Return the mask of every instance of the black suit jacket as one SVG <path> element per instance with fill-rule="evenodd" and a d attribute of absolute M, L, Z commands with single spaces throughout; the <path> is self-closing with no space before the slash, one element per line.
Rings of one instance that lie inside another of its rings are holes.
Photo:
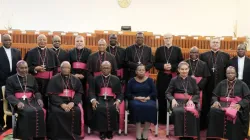
<path fill-rule="evenodd" d="M 16 64 L 20 59 L 21 61 L 21 51 L 17 49 L 13 48 L 11 48 L 12 62 L 12 71 L 10 71 L 10 66 L 8 58 L 6 53 L 3 47 L 4 46 L 0 47 L 0 86 L 6 85 L 5 84 L 5 83 L 8 77 L 12 75 L 16 74 Z M 1 94 L 0 97 L 2 96 Z"/>
<path fill-rule="evenodd" d="M 250 86 L 250 57 L 249 59 L 246 55 L 245 57 L 244 66 L 243 73 L 243 77 L 242 81 L 246 83 L 248 86 L 249 88 Z M 231 64 L 229 65 L 235 67 L 237 74 L 238 76 L 238 56 L 234 57 L 230 60 L 229 64 Z"/>

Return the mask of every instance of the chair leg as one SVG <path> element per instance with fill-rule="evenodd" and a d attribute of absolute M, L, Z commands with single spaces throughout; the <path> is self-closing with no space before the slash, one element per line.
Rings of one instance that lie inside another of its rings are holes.
<path fill-rule="evenodd" d="M 7 126 L 7 122 L 6 124 L 7 120 L 7 115 L 5 113 L 3 117 L 4 119 L 4 124 L 3 128 L 6 128 Z"/>
<path fill-rule="evenodd" d="M 159 136 L 158 135 L 158 131 L 159 127 L 158 126 L 158 122 L 159 112 L 157 110 L 157 123 L 155 127 L 155 137 Z"/>
<path fill-rule="evenodd" d="M 90 127 L 88 127 L 88 133 L 87 131 L 88 135 L 90 135 L 91 131 Z"/>
<path fill-rule="evenodd" d="M 128 111 L 125 111 L 125 126 L 124 135 L 127 135 L 128 121 L 128 113 L 129 115 Z"/>
<path fill-rule="evenodd" d="M 120 128 L 118 131 L 118 135 L 121 135 L 122 131 Z"/>
<path fill-rule="evenodd" d="M 166 126 L 166 136 L 169 136 L 169 115 L 170 115 L 168 111 L 167 113 L 167 118 L 166 123 L 167 121 Z"/>

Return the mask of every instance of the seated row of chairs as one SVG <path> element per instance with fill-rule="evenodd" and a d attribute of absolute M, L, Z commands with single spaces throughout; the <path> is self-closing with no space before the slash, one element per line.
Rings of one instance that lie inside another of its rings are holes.
<path fill-rule="evenodd" d="M 118 135 L 119 133 L 119 136 L 122 132 L 123 131 L 125 136 L 126 135 L 128 134 L 128 127 L 129 121 L 128 117 L 129 115 L 128 100 L 125 100 L 121 105 L 119 116 L 120 116 L 119 127 Z M 3 100 L 4 116 L 4 120 L 5 124 L 4 128 L 5 126 L 6 128 L 7 116 L 11 116 L 12 118 L 12 126 L 13 132 L 16 125 L 16 121 L 18 117 L 18 115 L 19 114 L 15 113 L 13 106 L 9 104 L 8 103 L 8 102 L 5 98 L 5 86 L 2 86 L 1 88 L 3 96 Z M 155 125 L 155 137 L 159 136 L 158 135 L 158 118 L 159 114 L 158 107 L 158 100 L 156 99 L 157 117 L 157 125 Z M 91 134 L 91 130 L 88 126 L 88 133 L 89 135 Z M 10 105 L 10 109 L 9 111 L 8 107 Z M 125 114 L 125 118 L 124 116 Z"/>

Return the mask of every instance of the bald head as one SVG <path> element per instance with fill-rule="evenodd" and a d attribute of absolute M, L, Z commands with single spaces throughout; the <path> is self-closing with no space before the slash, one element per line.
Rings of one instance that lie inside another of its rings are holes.
<path fill-rule="evenodd" d="M 199 50 L 197 46 L 193 46 L 192 48 L 191 46 L 190 52 L 199 52 Z"/>
<path fill-rule="evenodd" d="M 98 42 L 98 44 L 106 44 L 106 40 L 102 38 L 102 40 L 101 38 Z"/>
<path fill-rule="evenodd" d="M 193 60 L 197 60 L 199 56 L 199 51 L 198 47 L 194 46 L 190 49 L 190 59 Z"/>
<path fill-rule="evenodd" d="M 60 66 L 61 70 L 61 74 L 64 76 L 69 76 L 71 71 L 71 64 L 67 61 L 63 61 Z"/>
<path fill-rule="evenodd" d="M 27 65 L 27 62 L 23 60 L 19 60 L 16 65 L 17 69 L 18 68 L 22 65 Z"/>
<path fill-rule="evenodd" d="M 107 65 L 111 67 L 111 63 L 108 61 L 103 61 L 101 64 L 101 66 Z"/>
<path fill-rule="evenodd" d="M 52 39 L 53 46 L 58 49 L 59 47 L 60 49 L 61 41 L 61 37 L 57 35 L 55 35 Z"/>
<path fill-rule="evenodd" d="M 12 38 L 9 34 L 5 34 L 2 36 L 2 40 L 1 40 L 3 44 L 4 47 L 6 48 L 10 48 L 12 44 Z"/>
<path fill-rule="evenodd" d="M 44 34 L 40 34 L 37 38 L 37 42 L 39 47 L 41 48 L 45 48 L 47 44 L 47 38 Z"/>
<path fill-rule="evenodd" d="M 100 39 L 98 42 L 98 49 L 101 53 L 106 51 L 107 44 L 105 39 L 101 38 L 103 39 Z"/>
<path fill-rule="evenodd" d="M 69 67 L 67 66 L 71 67 L 71 64 L 67 61 L 63 61 L 60 66 L 61 68 L 64 67 Z"/>
<path fill-rule="evenodd" d="M 237 71 L 235 69 L 235 68 L 236 67 L 230 66 L 226 69 L 226 71 L 231 70 Z"/>
<path fill-rule="evenodd" d="M 164 40 L 165 46 L 170 47 L 172 46 L 173 35 L 170 33 L 166 33 L 168 34 L 164 34 Z"/>
<path fill-rule="evenodd" d="M 75 47 L 80 50 L 81 49 L 85 47 L 85 40 L 83 36 L 79 35 L 78 34 L 75 38 Z"/>
<path fill-rule="evenodd" d="M 112 67 L 110 62 L 108 61 L 103 61 L 101 65 L 101 70 L 104 76 L 105 75 L 106 76 L 110 74 L 111 72 L 111 67 Z"/>

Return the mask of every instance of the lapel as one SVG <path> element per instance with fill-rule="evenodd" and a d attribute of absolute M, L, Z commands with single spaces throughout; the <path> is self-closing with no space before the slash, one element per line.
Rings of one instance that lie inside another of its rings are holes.
<path fill-rule="evenodd" d="M 6 53 L 3 46 L 0 48 L 1 49 L 3 53 L 3 57 L 5 57 L 2 59 L 6 59 L 2 61 L 7 62 L 6 64 L 7 64 L 9 69 L 10 69 L 10 65 L 7 54 Z M 12 50 L 12 49 L 11 48 L 11 50 Z M 13 55 L 12 54 L 12 56 L 13 56 Z"/>
<path fill-rule="evenodd" d="M 236 56 L 234 60 L 235 67 L 237 74 L 238 72 L 238 56 Z"/>
<path fill-rule="evenodd" d="M 247 63 L 248 59 L 246 55 L 245 57 L 244 63 L 243 74 L 243 78 L 244 76 L 244 72 L 248 70 L 246 70 L 247 66 L 245 66 L 249 63 Z"/>

